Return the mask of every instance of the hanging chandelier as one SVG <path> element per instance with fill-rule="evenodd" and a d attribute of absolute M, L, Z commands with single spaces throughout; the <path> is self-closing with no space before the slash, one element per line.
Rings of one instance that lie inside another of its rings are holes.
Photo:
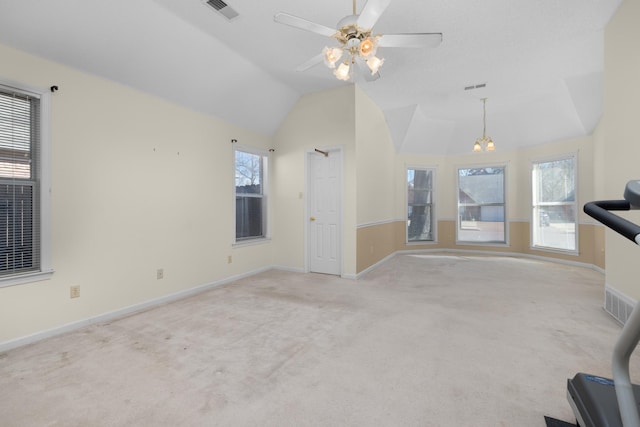
<path fill-rule="evenodd" d="M 495 147 L 494 143 L 491 138 L 486 136 L 486 102 L 487 98 L 482 98 L 483 104 L 483 132 L 482 137 L 476 140 L 473 146 L 473 152 L 491 151 L 495 151 Z"/>

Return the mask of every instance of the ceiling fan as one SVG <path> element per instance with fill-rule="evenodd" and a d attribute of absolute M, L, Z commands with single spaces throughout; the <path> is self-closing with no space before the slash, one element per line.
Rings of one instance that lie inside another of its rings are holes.
<path fill-rule="evenodd" d="M 353 0 L 353 14 L 342 18 L 336 25 L 337 29 L 318 24 L 296 16 L 280 12 L 273 17 L 276 22 L 337 39 L 339 46 L 325 47 L 322 52 L 297 67 L 295 71 L 304 71 L 322 62 L 334 71 L 334 76 L 340 80 L 348 80 L 352 78 L 354 68 L 358 68 L 367 80 L 376 80 L 379 76 L 379 70 L 385 60 L 376 56 L 377 48 L 383 47 L 417 48 L 438 46 L 442 40 L 442 33 L 417 33 L 373 35 L 372 31 L 373 27 L 392 0 L 368 0 L 359 15 L 356 12 L 356 0 Z"/>

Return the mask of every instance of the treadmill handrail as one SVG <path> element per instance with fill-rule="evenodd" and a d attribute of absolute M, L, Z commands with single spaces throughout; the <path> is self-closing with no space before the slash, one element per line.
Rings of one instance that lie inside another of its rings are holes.
<path fill-rule="evenodd" d="M 640 427 L 640 420 L 629 372 L 629 365 L 630 357 L 640 340 L 640 309 L 637 303 L 630 316 L 627 320 L 620 336 L 615 344 L 612 359 L 612 372 L 620 416 L 624 427 Z M 625 211 L 633 208 L 627 200 L 609 200 L 607 201 L 596 201 L 585 204 L 584 212 L 608 227 L 635 243 L 639 245 L 640 226 L 608 211 Z"/>
<path fill-rule="evenodd" d="M 584 212 L 598 221 L 637 244 L 636 237 L 640 234 L 640 226 L 637 225 L 617 215 L 613 214 L 608 211 L 627 211 L 631 209 L 631 204 L 625 200 L 606 200 L 602 201 L 595 201 L 584 204 Z"/>

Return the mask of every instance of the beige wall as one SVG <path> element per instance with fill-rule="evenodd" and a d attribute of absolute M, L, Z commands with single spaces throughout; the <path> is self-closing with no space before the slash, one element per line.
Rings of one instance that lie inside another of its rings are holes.
<path fill-rule="evenodd" d="M 581 206 L 594 198 L 593 183 L 593 137 L 585 137 L 514 151 L 503 152 L 498 149 L 494 152 L 452 157 L 395 155 L 395 224 L 372 224 L 358 227 L 358 242 L 363 242 L 363 246 L 358 245 L 358 272 L 363 271 L 389 254 L 371 248 L 372 242 L 387 238 L 392 240 L 396 246 L 391 252 L 401 250 L 440 249 L 477 250 L 526 254 L 594 265 L 604 269 L 604 230 L 581 211 Z M 579 248 L 578 255 L 532 249 L 530 241 L 531 193 L 531 165 L 533 161 L 556 158 L 568 155 L 576 155 L 578 164 Z M 457 208 L 457 171 L 459 167 L 491 166 L 492 165 L 506 165 L 506 178 L 508 237 L 508 245 L 464 245 L 456 243 L 455 223 Z M 427 167 L 435 169 L 435 206 L 437 222 L 437 242 L 420 245 L 406 243 L 406 226 L 403 219 L 406 215 L 406 171 L 407 167 Z M 379 243 L 375 246 L 389 247 Z M 390 235 L 392 229 L 396 234 Z"/>
<path fill-rule="evenodd" d="M 640 146 L 638 132 L 638 120 L 640 116 L 640 86 L 636 83 L 640 72 L 640 10 L 640 3 L 636 0 L 625 0 L 607 26 L 605 33 L 605 101 L 603 118 L 595 134 L 596 151 L 599 155 L 595 162 L 598 179 L 595 184 L 598 199 L 621 199 L 627 181 L 640 178 L 640 169 L 637 164 L 640 157 Z M 634 300 L 640 299 L 640 286 L 637 279 L 638 275 L 633 266 L 637 265 L 640 252 L 633 243 L 608 230 L 606 236 L 606 283 Z M 640 213 L 638 211 L 620 214 L 640 224 Z"/>
<path fill-rule="evenodd" d="M 305 251 L 305 230 L 306 224 L 304 197 L 305 187 L 305 157 L 307 152 L 317 148 L 340 147 L 343 151 L 344 166 L 343 187 L 343 273 L 347 275 L 355 273 L 356 265 L 355 257 L 356 237 L 356 173 L 355 168 L 348 166 L 356 164 L 355 139 L 355 87 L 351 85 L 336 89 L 303 96 L 288 114 L 274 137 L 274 142 L 276 150 L 273 156 L 273 201 L 277 209 L 274 226 L 275 264 L 281 267 L 301 271 L 306 268 Z"/>
<path fill-rule="evenodd" d="M 396 203 L 396 195 L 394 183 L 395 171 L 393 159 L 396 153 L 383 113 L 375 103 L 360 89 L 356 87 L 356 170 L 357 224 L 361 225 L 379 222 L 387 222 L 394 219 L 394 211 Z"/>
<path fill-rule="evenodd" d="M 52 95 L 52 262 L 55 272 L 50 280 L 0 288 L 0 343 L 83 320 L 188 289 L 270 266 L 274 261 L 269 244 L 233 249 L 233 159 L 230 139 L 235 138 L 243 144 L 265 148 L 271 146 L 270 138 L 232 126 L 214 118 L 196 113 L 128 88 L 0 45 L 0 78 L 44 89 L 57 84 L 61 90 Z M 68 288 L 73 285 L 80 285 L 81 298 L 70 300 Z M 164 279 L 156 280 L 157 268 L 164 268 Z M 227 264 L 227 255 L 233 255 L 233 263 Z"/>
<path fill-rule="evenodd" d="M 383 113 L 375 103 L 360 89 L 356 87 L 356 178 L 357 215 L 356 220 L 358 225 L 356 255 L 357 261 L 356 271 L 360 272 L 363 268 L 381 260 L 395 251 L 393 236 L 393 223 L 397 198 L 395 187 L 395 165 L 392 159 L 395 157 L 395 149 Z M 377 231 L 372 233 L 366 233 L 370 229 Z"/>
<path fill-rule="evenodd" d="M 579 225 L 581 238 L 580 251 L 579 255 L 568 254 L 530 249 L 530 222 L 509 222 L 509 231 L 512 240 L 509 245 L 468 245 L 456 243 L 455 221 L 449 220 L 439 220 L 437 224 L 437 231 L 439 238 L 436 242 L 421 244 L 406 244 L 406 221 L 396 221 L 391 223 L 379 224 L 358 228 L 358 272 L 362 272 L 382 260 L 387 256 L 398 251 L 446 250 L 491 252 L 517 255 L 526 254 L 534 256 L 567 261 L 573 263 L 580 263 L 604 268 L 603 259 L 596 259 L 592 249 L 587 242 L 593 241 L 599 233 L 603 234 L 603 228 L 590 225 Z"/>
<path fill-rule="evenodd" d="M 306 224 L 304 199 L 299 197 L 305 190 L 305 157 L 307 152 L 315 148 L 340 147 L 344 150 L 343 214 L 343 265 L 342 274 L 347 277 L 355 276 L 362 262 L 356 255 L 366 251 L 376 262 L 393 252 L 393 245 L 389 245 L 386 236 L 371 235 L 364 243 L 357 229 L 359 224 L 383 224 L 394 220 L 395 200 L 395 168 L 393 160 L 395 153 L 383 113 L 367 95 L 356 86 L 351 85 L 332 90 L 303 96 L 287 116 L 274 138 L 276 149 L 274 156 L 274 200 L 277 210 L 274 238 L 276 250 L 276 265 L 293 270 L 305 270 L 305 230 Z"/>
<path fill-rule="evenodd" d="M 635 261 L 632 244 L 605 233 L 603 228 L 580 213 L 580 256 L 540 253 L 529 248 L 530 160 L 578 152 L 579 166 L 579 205 L 595 198 L 619 198 L 626 180 L 637 177 L 635 164 L 640 145 L 634 143 L 640 86 L 631 84 L 640 71 L 639 2 L 625 1 L 606 31 L 605 117 L 593 136 L 514 152 L 500 152 L 486 154 L 452 157 L 394 155 L 382 114 L 365 94 L 352 85 L 301 97 L 272 139 L 107 81 L 0 45 L 0 78 L 46 89 L 54 83 L 61 89 L 52 96 L 53 184 L 52 229 L 54 277 L 50 280 L 0 289 L 0 343 L 26 336 L 203 285 L 274 266 L 304 271 L 305 188 L 305 157 L 308 149 L 341 146 L 344 156 L 343 272 L 348 276 L 357 274 L 397 250 L 428 248 L 480 249 L 529 253 L 604 266 L 606 240 L 607 282 L 634 298 L 640 297 L 630 266 Z M 506 163 L 510 246 L 464 246 L 455 244 L 456 189 L 456 167 Z M 233 184 L 232 137 L 244 145 L 276 149 L 271 158 L 272 192 L 270 196 L 273 240 L 269 243 L 233 248 Z M 419 246 L 405 245 L 406 166 L 436 167 L 438 243 Z M 81 285 L 81 298 L 70 300 L 69 286 Z M 156 268 L 165 269 L 165 279 L 156 281 Z"/>
<path fill-rule="evenodd" d="M 357 271 L 361 272 L 399 250 L 400 245 L 403 243 L 400 237 L 404 236 L 405 222 L 394 221 L 386 223 L 371 225 L 363 227 L 359 227 L 357 233 L 357 245 L 358 249 L 357 258 Z"/>
<path fill-rule="evenodd" d="M 455 240 L 455 221 L 449 220 L 439 220 L 437 224 L 438 242 L 422 244 L 406 244 L 406 222 L 401 221 L 385 224 L 380 224 L 358 228 L 358 272 L 362 272 L 392 253 L 399 251 L 441 250 L 478 251 L 503 253 L 516 255 L 521 254 L 595 266 L 604 270 L 604 227 L 591 224 L 579 224 L 579 251 L 577 255 L 533 249 L 530 246 L 530 222 L 513 221 L 509 223 L 510 245 L 469 245 L 457 244 Z"/>

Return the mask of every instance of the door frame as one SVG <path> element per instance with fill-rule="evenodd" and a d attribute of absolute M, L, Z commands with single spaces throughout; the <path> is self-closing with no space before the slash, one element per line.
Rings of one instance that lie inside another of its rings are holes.
<path fill-rule="evenodd" d="M 337 155 L 339 159 L 339 169 L 340 173 L 338 186 L 339 190 L 337 193 L 339 208 L 338 239 L 340 251 L 340 269 L 339 276 L 342 277 L 344 272 L 344 236 L 343 232 L 344 214 L 344 150 L 342 146 L 330 146 L 326 147 L 316 147 L 307 149 L 305 153 L 304 176 L 304 252 L 304 272 L 310 273 L 310 260 L 311 252 L 309 248 L 310 243 L 309 230 L 312 222 L 309 222 L 311 198 L 309 194 L 310 188 L 311 173 L 310 162 L 311 156 L 321 156 L 322 154 L 317 152 L 316 149 L 330 153 L 330 155 Z"/>

